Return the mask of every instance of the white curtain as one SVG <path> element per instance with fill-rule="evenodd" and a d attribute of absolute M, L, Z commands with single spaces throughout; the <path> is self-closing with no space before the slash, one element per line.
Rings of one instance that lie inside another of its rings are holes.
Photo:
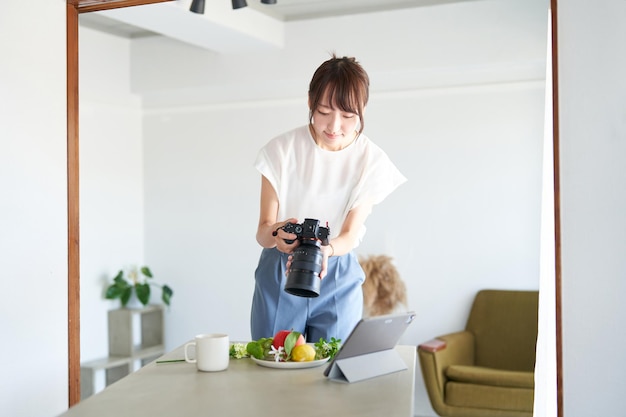
<path fill-rule="evenodd" d="M 534 417 L 555 417 L 557 413 L 556 356 L 556 346 L 555 257 L 554 189 L 553 142 L 552 93 L 551 16 L 548 12 L 548 30 L 546 78 L 545 121 L 544 133 L 542 203 L 540 271 L 538 335 L 536 353 L 535 378 Z"/>

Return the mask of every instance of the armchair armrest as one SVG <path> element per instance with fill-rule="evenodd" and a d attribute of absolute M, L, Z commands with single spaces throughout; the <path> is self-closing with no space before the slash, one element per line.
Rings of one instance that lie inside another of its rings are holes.
<path fill-rule="evenodd" d="M 418 348 L 427 352 L 432 353 L 439 351 L 446 348 L 448 344 L 444 341 L 440 339 L 433 339 L 429 341 L 424 343 L 423 343 L 418 346 Z"/>
<path fill-rule="evenodd" d="M 424 380 L 432 405 L 435 410 L 447 407 L 444 400 L 445 387 L 447 380 L 445 373 L 447 368 L 451 365 L 473 365 L 474 361 L 475 343 L 473 334 L 467 331 L 462 331 L 445 335 L 419 345 L 417 350 L 422 370 Z"/>

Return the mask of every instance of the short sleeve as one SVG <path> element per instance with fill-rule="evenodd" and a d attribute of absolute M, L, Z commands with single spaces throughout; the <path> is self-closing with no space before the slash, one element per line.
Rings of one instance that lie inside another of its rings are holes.
<path fill-rule="evenodd" d="M 258 151 L 257 157 L 253 166 L 266 178 L 277 192 L 279 186 L 278 182 L 280 169 L 275 165 L 281 159 L 271 156 L 272 153 L 276 153 L 276 149 L 270 143 Z"/>
<path fill-rule="evenodd" d="M 366 201 L 372 204 L 377 204 L 381 202 L 397 188 L 407 180 L 384 152 L 372 144 L 373 149 L 369 153 L 366 164 L 360 180 L 353 191 L 350 207 L 354 208 Z"/>

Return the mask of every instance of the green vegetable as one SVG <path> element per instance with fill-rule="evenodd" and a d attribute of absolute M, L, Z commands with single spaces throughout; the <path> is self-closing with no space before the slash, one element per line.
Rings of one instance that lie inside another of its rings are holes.
<path fill-rule="evenodd" d="M 246 346 L 246 350 L 249 355 L 257 359 L 265 359 L 269 354 L 271 347 L 272 342 L 273 338 L 261 338 L 260 340 L 254 341 L 249 342 Z"/>
<path fill-rule="evenodd" d="M 251 356 L 257 359 L 263 359 L 264 357 L 263 349 L 261 345 L 257 342 L 256 341 L 252 341 L 247 344 L 246 349 L 247 353 Z"/>
<path fill-rule="evenodd" d="M 230 348 L 229 352 L 229 356 L 233 358 L 238 359 L 244 358 L 249 356 L 246 345 L 242 343 L 233 343 Z"/>
<path fill-rule="evenodd" d="M 328 342 L 322 338 L 317 342 L 314 345 L 316 352 L 316 359 L 321 359 L 329 357 L 331 359 L 337 354 L 341 346 L 341 339 L 337 339 L 332 336 L 330 342 Z"/>

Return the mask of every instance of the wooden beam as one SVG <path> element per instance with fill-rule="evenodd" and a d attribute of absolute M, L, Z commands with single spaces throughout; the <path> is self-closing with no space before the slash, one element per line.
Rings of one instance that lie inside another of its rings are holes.
<path fill-rule="evenodd" d="M 69 388 L 69 407 L 80 401 L 80 268 L 79 245 L 79 172 L 78 121 L 78 13 L 75 7 L 69 4 L 66 6 L 67 80 L 67 203 L 68 227 L 68 366 Z"/>
<path fill-rule="evenodd" d="M 561 260 L 562 238 L 561 234 L 560 175 L 560 140 L 559 117 L 559 84 L 558 37 L 558 17 L 557 0 L 550 0 L 551 16 L 551 52 L 552 66 L 553 138 L 554 205 L 555 235 L 555 293 L 556 357 L 557 417 L 563 417 L 564 413 L 563 392 L 563 351 L 562 328 L 562 264 Z"/>
<path fill-rule="evenodd" d="M 79 13 L 98 11 L 105 10 L 135 6 L 166 2 L 171 0 L 67 0 L 74 3 L 75 6 Z"/>

